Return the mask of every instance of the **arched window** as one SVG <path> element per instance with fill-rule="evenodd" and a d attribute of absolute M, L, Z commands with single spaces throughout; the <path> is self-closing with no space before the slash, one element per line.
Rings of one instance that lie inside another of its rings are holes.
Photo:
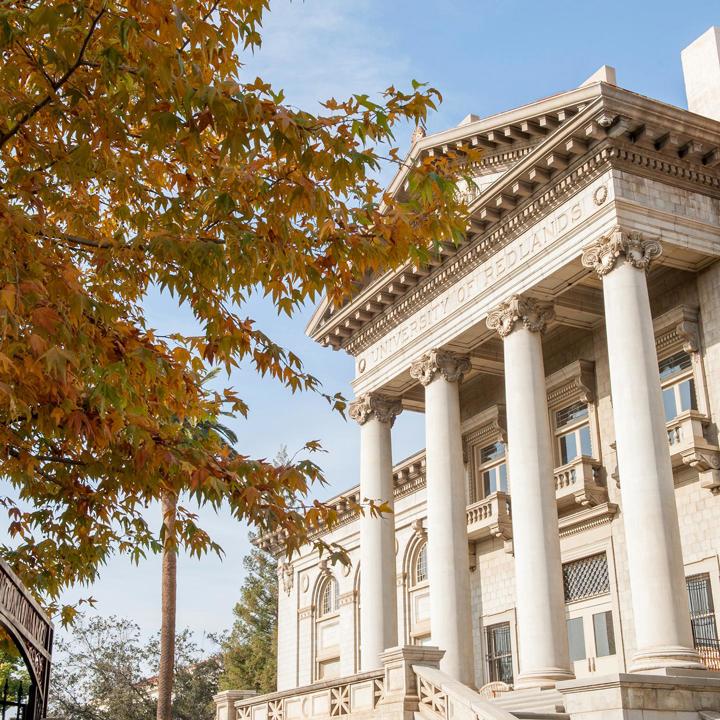
<path fill-rule="evenodd" d="M 322 617 L 335 613 L 338 609 L 338 584 L 336 579 L 332 577 L 328 577 L 325 582 L 321 590 L 319 605 L 319 616 Z"/>
<path fill-rule="evenodd" d="M 427 550 L 427 545 L 425 542 L 421 547 L 416 556 L 414 585 L 427 581 L 428 579 Z"/>
<path fill-rule="evenodd" d="M 420 645 L 430 644 L 429 583 L 429 575 L 427 553 L 427 542 L 422 538 L 418 538 L 417 543 L 411 550 L 409 554 L 409 567 L 406 573 L 408 580 L 408 634 L 410 643 Z"/>
<path fill-rule="evenodd" d="M 315 604 L 315 680 L 328 680 L 339 676 L 340 664 L 339 602 L 339 587 L 337 579 L 328 573 L 320 578 L 316 589 Z"/>

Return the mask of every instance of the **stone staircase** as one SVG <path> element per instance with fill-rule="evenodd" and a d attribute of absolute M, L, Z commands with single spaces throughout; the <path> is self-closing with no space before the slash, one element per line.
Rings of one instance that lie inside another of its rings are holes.
<path fill-rule="evenodd" d="M 491 700 L 493 704 L 507 711 L 519 720 L 569 720 L 570 716 L 565 711 L 563 695 L 556 690 L 523 689 L 502 693 Z"/>

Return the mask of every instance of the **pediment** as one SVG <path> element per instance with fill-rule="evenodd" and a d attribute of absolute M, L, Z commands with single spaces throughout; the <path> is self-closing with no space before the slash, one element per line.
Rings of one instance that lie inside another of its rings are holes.
<path fill-rule="evenodd" d="M 356 352 L 363 341 L 355 342 L 376 319 L 406 304 L 406 298 L 422 285 L 430 291 L 446 268 L 472 249 L 473 255 L 492 252 L 516 232 L 547 210 L 550 200 L 602 167 L 629 167 L 633 172 L 654 174 L 720 197 L 720 123 L 604 83 L 598 83 L 484 120 L 471 121 L 451 130 L 418 140 L 407 157 L 412 161 L 426 153 L 453 152 L 467 144 L 485 149 L 478 170 L 478 188 L 472 191 L 466 242 L 442 247 L 438 255 L 424 268 L 408 264 L 369 281 L 343 308 L 320 307 L 308 327 L 308 334 L 323 344 Z M 388 190 L 403 194 L 402 177 L 397 177 Z"/>

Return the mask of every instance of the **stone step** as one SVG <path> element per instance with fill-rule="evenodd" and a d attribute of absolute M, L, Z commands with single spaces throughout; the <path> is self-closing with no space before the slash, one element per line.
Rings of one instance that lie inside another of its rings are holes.
<path fill-rule="evenodd" d="M 529 719 L 528 713 L 535 713 L 539 717 L 545 715 L 556 717 L 565 713 L 564 699 L 561 693 L 554 689 L 541 690 L 537 689 L 525 689 L 521 690 L 515 690 L 503 693 L 492 699 L 493 703 L 517 716 L 519 712 L 526 714 Z"/>
<path fill-rule="evenodd" d="M 519 720 L 570 720 L 570 716 L 568 713 L 560 712 L 543 712 L 521 711 L 509 711 Z"/>

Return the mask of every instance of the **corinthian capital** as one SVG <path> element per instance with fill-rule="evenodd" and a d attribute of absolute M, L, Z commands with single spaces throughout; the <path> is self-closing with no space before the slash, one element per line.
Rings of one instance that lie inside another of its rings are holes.
<path fill-rule="evenodd" d="M 410 366 L 410 376 L 419 381 L 423 385 L 428 385 L 440 373 L 449 382 L 461 382 L 464 374 L 471 368 L 469 356 L 438 349 L 433 349 L 423 355 Z"/>
<path fill-rule="evenodd" d="M 554 311 L 551 305 L 541 303 L 534 299 L 520 295 L 514 295 L 502 303 L 488 315 L 487 322 L 488 328 L 497 331 L 501 338 L 505 338 L 515 327 L 517 322 L 521 322 L 525 328 L 533 332 L 543 332 L 547 323 L 554 315 Z"/>
<path fill-rule="evenodd" d="M 656 239 L 644 239 L 640 233 L 625 231 L 618 227 L 585 248 L 582 254 L 582 262 L 583 266 L 594 269 L 601 278 L 610 272 L 616 265 L 617 259 L 622 256 L 625 260 L 636 268 L 647 271 L 652 261 L 662 254 L 662 246 Z"/>
<path fill-rule="evenodd" d="M 402 411 L 401 403 L 398 399 L 375 393 L 369 393 L 358 398 L 349 405 L 349 416 L 361 425 L 365 424 L 371 417 L 375 417 L 378 421 L 392 425 L 396 416 Z"/>

